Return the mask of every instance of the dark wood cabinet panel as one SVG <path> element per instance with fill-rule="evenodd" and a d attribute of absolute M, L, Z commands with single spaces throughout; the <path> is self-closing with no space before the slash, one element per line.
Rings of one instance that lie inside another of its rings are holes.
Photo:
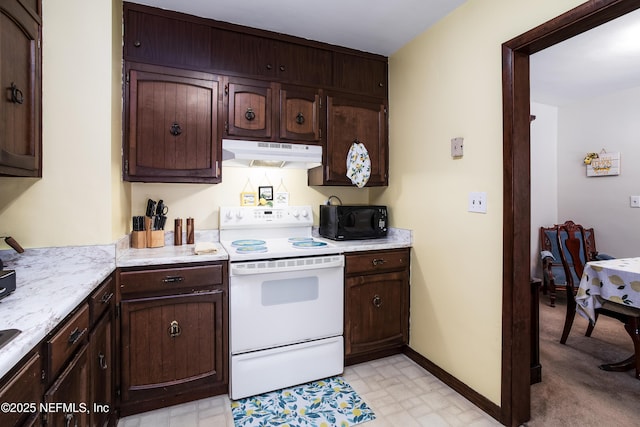
<path fill-rule="evenodd" d="M 388 184 L 388 141 L 386 105 L 384 101 L 366 100 L 353 95 L 337 94 L 331 94 L 327 97 L 326 106 L 327 124 L 326 149 L 324 153 L 323 166 L 313 169 L 309 171 L 309 185 L 337 185 L 348 186 L 353 185 L 346 175 L 347 169 L 346 162 L 347 156 L 352 145 L 356 140 L 365 146 L 369 155 L 371 166 L 371 174 L 366 186 L 384 186 Z"/>
<path fill-rule="evenodd" d="M 381 251 L 347 255 L 345 271 L 345 324 L 344 328 L 345 350 L 345 359 L 348 364 L 376 358 L 381 354 L 389 354 L 400 351 L 403 346 L 408 344 L 409 332 L 409 249 Z M 367 271 L 366 266 L 370 266 Z"/>
<path fill-rule="evenodd" d="M 145 62 L 161 65 L 208 70 L 211 66 L 211 30 L 210 26 L 170 17 L 167 13 L 161 14 L 150 14 L 127 7 L 125 2 L 125 15 L 124 56 L 125 60 Z"/>
<path fill-rule="evenodd" d="M 113 411 L 115 407 L 114 402 L 114 375 L 113 338 L 111 314 L 109 311 L 94 328 L 90 336 L 89 345 L 89 361 L 91 385 L 90 392 L 90 403 L 96 407 L 91 409 L 90 420 L 90 426 L 95 427 L 104 426 L 110 419 Z"/>
<path fill-rule="evenodd" d="M 228 137 L 244 137 L 262 139 L 273 139 L 274 135 L 273 122 L 274 124 L 273 89 L 271 83 L 257 80 L 239 79 L 229 77 L 225 90 L 225 132 Z"/>
<path fill-rule="evenodd" d="M 383 57 L 377 58 L 370 58 L 353 54 L 339 52 L 335 52 L 333 56 L 333 86 L 342 90 L 355 92 L 370 96 L 375 96 L 387 99 L 388 73 L 388 68 L 387 59 Z"/>
<path fill-rule="evenodd" d="M 31 407 L 26 410 L 7 412 L 3 411 L 0 415 L 0 423 L 2 426 L 11 427 L 36 425 L 36 422 L 39 418 L 39 406 L 42 401 L 42 397 L 43 391 L 41 381 L 42 358 L 39 353 L 34 353 L 23 365 L 0 389 L 0 403 L 21 404 L 32 404 L 37 406 Z"/>
<path fill-rule="evenodd" d="M 321 100 L 321 92 L 319 89 L 296 87 L 298 86 L 282 85 L 280 88 L 280 107 L 279 111 L 280 125 L 279 137 L 283 140 L 318 142 L 321 140 L 321 111 L 322 107 Z"/>
<path fill-rule="evenodd" d="M 35 177 L 42 177 L 41 103 L 41 21 L 39 15 L 40 1 L 23 2 L 16 0 L 1 0 L 0 5 L 0 81 L 3 91 L 2 102 L 0 102 L 0 131 L 3 135 L 0 139 L 0 175 Z"/>
<path fill-rule="evenodd" d="M 220 180 L 219 161 L 221 153 L 219 126 L 219 80 L 215 75 L 168 68 L 129 64 L 127 72 L 128 79 L 126 101 L 126 137 L 127 145 L 124 157 L 124 180 L 162 182 L 203 182 L 214 183 Z"/>
<path fill-rule="evenodd" d="M 51 405 L 58 403 L 63 405 L 63 410 L 51 411 L 44 415 L 46 419 L 46 425 L 55 426 L 87 426 L 89 419 L 88 408 L 86 412 L 79 406 L 82 404 L 88 405 L 90 401 L 90 388 L 88 354 L 88 345 L 83 345 L 72 360 L 44 395 L 44 404 Z"/>
<path fill-rule="evenodd" d="M 201 391 L 212 391 L 215 386 L 225 382 L 226 348 L 223 341 L 224 313 L 224 293 L 221 289 L 207 292 L 122 301 L 121 333 L 122 337 L 122 414 L 139 412 L 142 407 L 146 409 L 167 405 L 162 398 Z M 140 407 L 139 402 L 147 403 Z"/>
<path fill-rule="evenodd" d="M 328 50 L 281 41 L 273 41 L 273 48 L 276 66 L 277 78 L 282 81 L 304 84 L 314 86 L 325 87 L 331 85 L 331 76 L 332 53 Z"/>

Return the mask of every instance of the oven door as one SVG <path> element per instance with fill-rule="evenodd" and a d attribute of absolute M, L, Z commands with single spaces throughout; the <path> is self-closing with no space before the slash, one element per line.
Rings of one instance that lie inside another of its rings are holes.
<path fill-rule="evenodd" d="M 230 339 L 231 353 L 236 354 L 329 337 L 342 335 L 343 327 L 343 301 L 344 289 L 343 280 L 344 258 L 342 254 L 316 257 L 234 263 L 230 264 Z"/>

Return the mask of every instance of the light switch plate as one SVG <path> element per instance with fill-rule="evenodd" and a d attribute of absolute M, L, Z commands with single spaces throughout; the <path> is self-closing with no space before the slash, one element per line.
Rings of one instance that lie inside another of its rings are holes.
<path fill-rule="evenodd" d="M 630 207 L 635 208 L 640 208 L 640 196 L 630 196 Z"/>
<path fill-rule="evenodd" d="M 451 140 L 451 156 L 455 158 L 456 157 L 462 157 L 463 155 L 463 138 L 461 137 L 457 137 L 452 139 Z"/>
<path fill-rule="evenodd" d="M 469 192 L 468 209 L 469 212 L 482 213 L 487 213 L 487 192 Z"/>

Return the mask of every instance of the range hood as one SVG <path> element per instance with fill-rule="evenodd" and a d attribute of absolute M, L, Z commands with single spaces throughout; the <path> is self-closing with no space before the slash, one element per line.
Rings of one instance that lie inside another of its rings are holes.
<path fill-rule="evenodd" d="M 222 139 L 222 154 L 223 166 L 245 167 L 254 166 L 263 166 L 283 168 L 309 169 L 321 165 L 322 161 L 322 147 L 315 145 L 258 141 L 238 140 Z"/>

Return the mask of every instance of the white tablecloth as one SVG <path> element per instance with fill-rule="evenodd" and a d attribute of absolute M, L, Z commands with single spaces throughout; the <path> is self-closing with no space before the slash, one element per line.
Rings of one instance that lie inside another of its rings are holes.
<path fill-rule="evenodd" d="M 603 302 L 607 301 L 640 310 L 640 257 L 636 258 L 627 258 L 588 262 L 585 266 L 583 274 L 576 297 L 577 312 L 593 323 L 595 319 L 595 310 L 602 307 Z"/>

